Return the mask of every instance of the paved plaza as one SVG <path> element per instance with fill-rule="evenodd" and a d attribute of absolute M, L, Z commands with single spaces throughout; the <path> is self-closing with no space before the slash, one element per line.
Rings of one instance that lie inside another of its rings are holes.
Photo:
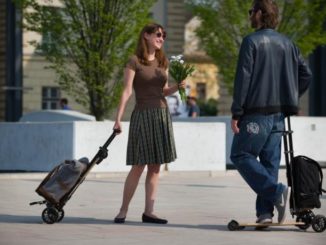
<path fill-rule="evenodd" d="M 302 231 L 296 227 L 275 227 L 262 231 L 256 231 L 252 228 L 241 231 L 228 231 L 227 226 L 228 222 L 233 219 L 251 222 L 255 220 L 254 206 L 255 198 L 253 193 L 234 169 L 224 172 L 163 172 L 160 179 L 160 183 L 155 207 L 158 215 L 169 220 L 167 225 L 142 224 L 141 217 L 144 206 L 144 174 L 132 202 L 125 224 L 114 224 L 113 219 L 118 211 L 121 201 L 124 180 L 127 173 L 115 173 L 97 174 L 91 173 L 64 208 L 65 216 L 61 223 L 50 225 L 42 223 L 41 213 L 46 206 L 42 205 L 29 206 L 29 202 L 42 200 L 34 191 L 45 175 L 38 173 L 22 173 L 0 174 L 0 245 L 30 244 L 37 245 L 65 244 L 70 245 L 128 244 L 137 245 L 151 244 L 160 245 L 166 244 L 171 245 L 180 244 L 185 245 L 200 244 L 265 244 L 277 245 L 304 244 L 325 244 L 326 232 L 316 233 L 310 228 L 306 231 Z M 321 209 L 314 210 L 315 214 L 321 214 L 326 215 L 326 199 L 323 195 Z M 281 169 L 280 179 L 285 182 L 285 171 Z M 292 220 L 289 212 L 286 220 Z"/>

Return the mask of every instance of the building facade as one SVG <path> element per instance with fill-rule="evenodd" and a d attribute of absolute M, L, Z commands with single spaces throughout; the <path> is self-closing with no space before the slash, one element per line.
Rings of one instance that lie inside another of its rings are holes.
<path fill-rule="evenodd" d="M 217 68 L 211 61 L 202 55 L 196 60 L 197 54 L 192 55 L 190 52 L 186 51 L 187 45 L 185 44 L 188 31 L 187 26 L 192 17 L 186 10 L 184 2 L 177 0 L 158 0 L 152 8 L 152 16 L 155 21 L 162 24 L 167 29 L 168 38 L 165 44 L 165 50 L 168 56 L 180 54 L 185 54 L 185 58 L 196 66 L 196 72 L 187 81 L 190 87 L 190 95 L 195 96 L 199 95 L 201 99 L 214 98 L 216 99 L 218 95 L 217 90 Z M 21 59 L 22 69 L 23 85 L 18 88 L 10 90 L 20 93 L 21 97 L 21 111 L 20 115 L 31 112 L 47 109 L 59 109 L 59 102 L 60 98 L 64 97 L 68 98 L 70 106 L 75 110 L 89 114 L 88 108 L 84 108 L 62 90 L 56 82 L 56 74 L 51 70 L 46 68 L 49 64 L 42 56 L 36 52 L 34 47 L 30 43 L 31 40 L 41 41 L 41 37 L 35 33 L 24 31 L 22 40 L 22 54 Z M 128 119 L 131 113 L 133 107 L 134 97 L 126 110 L 124 119 Z M 1 112 L 4 113 L 6 103 L 2 101 L 2 107 Z M 1 87 L 6 87 L 7 91 L 2 90 L 3 93 L 8 93 L 8 86 L 4 85 Z M 8 121 L 4 114 L 0 120 Z M 6 77 L 0 81 L 5 84 Z M 4 53 L 5 49 L 5 45 L 1 45 Z M 2 74 L 7 70 L 3 65 L 2 67 L 4 71 Z M 0 57 L 8 57 L 8 55 L 3 55 Z M 10 0 L 0 0 L 5 1 L 10 2 Z M 210 82 L 209 86 L 206 81 Z M 15 120 L 19 119 L 18 115 Z M 2 99 L 6 96 L 1 96 Z"/>
<path fill-rule="evenodd" d="M 77 103 L 62 90 L 56 82 L 56 75 L 51 69 L 44 69 L 48 64 L 46 60 L 40 54 L 36 53 L 34 48 L 28 42 L 32 40 L 40 40 L 42 37 L 30 32 L 22 32 L 18 24 L 21 20 L 21 16 L 13 4 L 11 0 L 0 0 L 0 121 L 17 121 L 24 114 L 40 110 L 49 109 L 59 109 L 59 99 L 63 97 L 68 98 L 70 106 L 74 109 L 88 114 L 89 110 Z M 219 115 L 229 115 L 232 98 L 224 85 L 219 80 L 218 68 L 213 62 L 200 48 L 200 44 L 194 33 L 196 27 L 200 24 L 198 19 L 188 12 L 184 2 L 180 0 L 158 0 L 152 8 L 152 16 L 155 21 L 162 24 L 166 28 L 168 36 L 164 47 L 168 57 L 174 55 L 183 54 L 186 61 L 194 65 L 196 69 L 192 76 L 186 80 L 189 86 L 188 94 L 197 98 L 203 101 L 210 99 L 214 99 L 218 101 L 218 107 Z M 309 98 L 306 94 L 301 103 L 302 110 L 304 115 L 309 115 L 308 111 L 314 112 L 313 108 L 309 108 Z M 320 98 L 326 91 L 317 90 L 319 98 L 310 98 L 310 104 L 315 106 L 323 102 Z M 317 53 L 319 59 L 314 59 L 314 67 L 320 67 L 321 63 L 326 63 L 321 53 Z M 133 107 L 134 97 L 126 110 L 124 119 L 127 120 L 131 113 Z M 315 88 L 319 84 L 326 84 L 324 75 L 320 75 L 321 80 L 315 81 Z M 325 109 L 318 111 L 318 116 L 326 116 Z M 321 74 L 325 70 L 315 68 L 314 72 Z M 322 90 L 326 88 L 323 85 Z"/>

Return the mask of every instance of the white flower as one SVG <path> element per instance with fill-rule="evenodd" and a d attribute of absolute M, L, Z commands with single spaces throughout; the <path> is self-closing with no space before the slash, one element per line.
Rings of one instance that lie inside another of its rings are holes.
<path fill-rule="evenodd" d="M 179 60 L 179 63 L 184 64 L 184 60 Z"/>
<path fill-rule="evenodd" d="M 182 60 L 183 56 L 184 55 L 179 54 L 181 55 L 174 56 L 176 55 L 171 56 L 170 62 L 171 61 L 181 62 L 179 61 Z"/>

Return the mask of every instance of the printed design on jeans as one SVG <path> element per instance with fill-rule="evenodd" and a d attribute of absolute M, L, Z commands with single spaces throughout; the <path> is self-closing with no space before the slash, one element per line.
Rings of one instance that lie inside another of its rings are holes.
<path fill-rule="evenodd" d="M 257 123 L 253 122 L 249 122 L 247 125 L 247 132 L 251 134 L 258 134 L 259 132 L 259 125 Z"/>

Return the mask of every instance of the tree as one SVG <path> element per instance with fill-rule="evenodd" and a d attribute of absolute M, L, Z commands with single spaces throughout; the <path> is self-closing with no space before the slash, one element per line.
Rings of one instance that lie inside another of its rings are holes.
<path fill-rule="evenodd" d="M 43 36 L 43 42 L 33 42 L 50 63 L 49 68 L 53 69 L 58 75 L 58 82 L 62 89 L 75 98 L 77 102 L 87 107 L 97 120 L 102 120 L 117 105 L 122 89 L 122 80 L 124 64 L 134 49 L 140 30 L 149 20 L 149 9 L 154 4 L 155 0 L 59 0 L 55 1 L 47 0 L 42 1 L 36 0 L 15 0 L 23 10 L 24 26 L 27 30 L 37 32 Z M 53 3 L 59 1 L 59 5 Z"/>
<path fill-rule="evenodd" d="M 212 58 L 220 70 L 223 80 L 229 89 L 231 94 L 233 89 L 233 84 L 240 45 L 243 37 L 253 31 L 250 26 L 248 12 L 251 7 L 252 0 L 188 0 L 189 5 L 194 15 L 198 16 L 201 21 L 201 25 L 196 32 L 206 53 Z M 304 56 L 308 55 L 318 46 L 322 44 L 326 44 L 326 33 L 323 28 L 323 24 L 326 19 L 326 7 L 325 0 L 276 0 L 279 6 L 281 18 L 277 30 L 292 39 L 299 47 Z"/>

